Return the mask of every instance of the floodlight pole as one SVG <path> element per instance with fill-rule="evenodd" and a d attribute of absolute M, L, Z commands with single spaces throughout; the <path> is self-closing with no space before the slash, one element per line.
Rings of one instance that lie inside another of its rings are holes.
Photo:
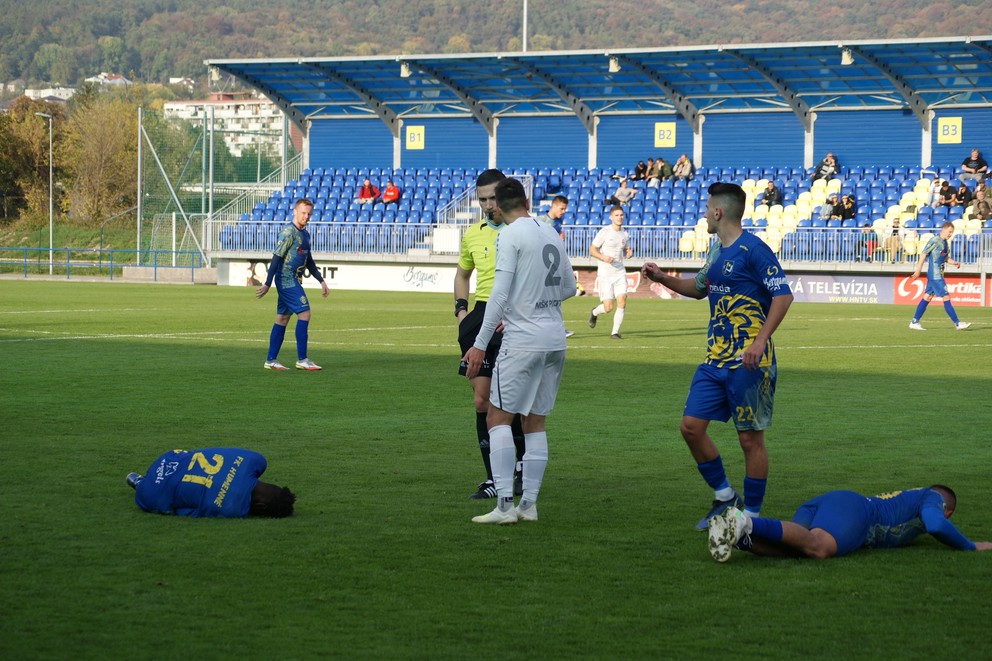
<path fill-rule="evenodd" d="M 528 22 L 528 0 L 523 0 L 523 9 L 522 32 L 522 50 L 525 54 L 527 51 L 527 44 Z"/>
<path fill-rule="evenodd" d="M 36 111 L 35 115 L 44 118 L 48 119 L 49 137 L 49 237 L 49 274 L 53 275 L 54 254 L 53 249 L 53 156 L 52 148 L 53 144 L 53 116 L 50 114 Z"/>

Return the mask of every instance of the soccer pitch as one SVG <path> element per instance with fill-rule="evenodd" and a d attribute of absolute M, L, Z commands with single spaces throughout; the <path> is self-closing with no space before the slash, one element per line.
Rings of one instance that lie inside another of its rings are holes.
<path fill-rule="evenodd" d="M 585 323 L 594 300 L 579 297 L 565 303 L 566 327 L 574 330 L 557 405 L 548 420 L 550 455 L 537 523 L 503 527 L 471 524 L 494 503 L 466 499 L 483 477 L 468 383 L 456 375 L 458 356 L 450 295 L 338 292 L 313 300 L 309 353 L 323 372 L 262 370 L 275 301 L 238 288 L 5 280 L 0 292 L 0 658 L 470 659 L 815 658 L 959 658 L 988 656 L 992 553 L 956 552 L 927 536 L 904 549 L 867 551 L 823 562 L 758 558 L 739 552 L 724 566 L 710 560 L 704 535 L 692 529 L 711 499 L 677 430 L 688 382 L 703 353 L 708 306 L 704 301 L 629 300 L 621 343 L 609 339 L 609 316 L 593 331 Z M 763 514 L 786 519 L 805 498 L 836 487 L 872 493 L 946 482 L 959 493 L 955 525 L 973 540 L 992 540 L 989 504 L 992 309 L 958 308 L 971 330 L 955 332 L 938 303 L 924 316 L 925 333 L 907 330 L 912 307 L 795 304 L 775 336 L 780 366 L 774 425 L 767 434 L 771 471 Z M 292 519 L 201 520 L 145 514 L 137 509 L 123 479 L 169 448 L 248 446 L 269 458 L 265 480 L 290 487 L 299 496 Z M 710 426 L 734 486 L 742 484 L 742 455 L 730 424 Z M 292 321 L 280 358 L 295 362 Z"/>

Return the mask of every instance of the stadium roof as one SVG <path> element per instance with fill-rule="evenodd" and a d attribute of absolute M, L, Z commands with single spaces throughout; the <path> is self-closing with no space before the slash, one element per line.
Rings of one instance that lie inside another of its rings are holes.
<path fill-rule="evenodd" d="M 206 64 L 231 75 L 270 98 L 305 132 L 307 120 L 377 116 L 398 136 L 400 119 L 413 116 L 463 116 L 471 113 L 493 136 L 494 118 L 574 113 L 592 134 L 596 115 L 677 113 L 697 129 L 700 113 L 792 112 L 808 130 L 812 113 L 826 110 L 909 109 L 925 127 L 928 111 L 943 107 L 992 107 L 992 36 L 927 39 L 711 46 L 586 51 L 413 55 L 365 57 L 206 60 Z"/>

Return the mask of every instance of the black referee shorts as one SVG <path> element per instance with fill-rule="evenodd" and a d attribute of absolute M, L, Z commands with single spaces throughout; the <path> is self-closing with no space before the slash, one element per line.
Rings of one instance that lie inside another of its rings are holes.
<path fill-rule="evenodd" d="M 473 346 L 483 323 L 486 306 L 486 301 L 476 302 L 475 307 L 461 321 L 458 328 L 458 339 L 462 357 Z M 502 344 L 502 333 L 495 332 L 487 348 L 478 376 L 491 378 L 496 358 Z M 467 365 L 460 361 L 458 373 L 463 376 L 466 374 Z"/>

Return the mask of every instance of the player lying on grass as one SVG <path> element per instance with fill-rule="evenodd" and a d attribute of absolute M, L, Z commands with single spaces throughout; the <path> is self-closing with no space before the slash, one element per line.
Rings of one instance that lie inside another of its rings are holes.
<path fill-rule="evenodd" d="M 208 448 L 194 451 L 172 450 L 154 460 L 144 475 L 130 473 L 125 480 L 135 491 L 135 503 L 141 509 L 148 512 L 196 517 L 214 517 L 237 518 L 248 516 L 281 518 L 293 515 L 295 495 L 287 488 L 259 481 L 267 466 L 265 458 L 260 453 L 238 448 Z"/>
<path fill-rule="evenodd" d="M 922 534 L 929 534 L 952 548 L 967 550 L 992 550 L 992 542 L 971 542 L 948 520 L 956 506 L 956 496 L 953 490 L 943 485 L 891 492 L 869 497 L 850 491 L 831 491 L 807 501 L 796 510 L 790 522 L 760 517 L 750 518 L 734 506 L 709 519 L 709 551 L 717 562 L 727 562 L 733 548 L 767 556 L 804 556 L 819 559 L 845 555 L 861 548 L 892 548 L 906 545 Z"/>

